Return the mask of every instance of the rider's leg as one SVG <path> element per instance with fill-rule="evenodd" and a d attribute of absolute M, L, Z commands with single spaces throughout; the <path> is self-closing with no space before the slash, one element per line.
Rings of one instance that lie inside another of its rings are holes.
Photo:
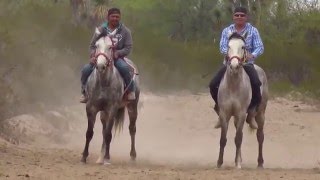
<path fill-rule="evenodd" d="M 213 79 L 211 81 L 209 85 L 210 91 L 210 93 L 215 102 L 215 104 L 214 109 L 218 116 L 219 116 L 219 109 L 217 97 L 218 97 L 218 89 L 221 81 L 226 71 L 227 68 L 224 64 L 218 71 L 215 75 Z M 215 126 L 215 128 L 220 128 L 221 126 L 220 121 L 219 119 Z"/>
<path fill-rule="evenodd" d="M 250 127 L 254 129 L 257 129 L 258 127 L 254 118 L 257 111 L 257 109 L 262 99 L 260 90 L 261 82 L 255 69 L 253 64 L 247 64 L 243 66 L 250 79 L 251 84 L 252 88 L 252 98 L 250 104 L 248 108 L 248 115 L 246 119 L 246 122 L 249 123 Z"/>
<path fill-rule="evenodd" d="M 88 78 L 94 69 L 94 65 L 90 63 L 88 64 L 86 64 L 83 68 L 81 72 L 81 91 L 82 95 L 80 99 L 81 104 L 82 103 L 86 103 L 87 101 L 87 97 L 85 93 L 85 86 Z"/>
<path fill-rule="evenodd" d="M 133 79 L 132 81 L 132 76 L 130 71 L 131 69 L 131 68 L 128 63 L 125 62 L 125 60 L 120 58 L 115 61 L 115 67 L 116 67 L 123 78 L 127 87 L 128 91 L 128 100 L 135 100 L 135 85 Z"/>
<path fill-rule="evenodd" d="M 221 81 L 224 75 L 226 70 L 226 66 L 224 64 L 218 71 L 215 75 L 213 79 L 211 81 L 209 85 L 210 91 L 210 93 L 215 102 L 215 108 L 214 108 L 218 115 L 219 110 L 218 106 L 218 102 L 217 98 L 218 94 L 218 89 Z"/>
<path fill-rule="evenodd" d="M 261 101 L 261 92 L 260 90 L 261 82 L 259 78 L 256 70 L 255 69 L 253 64 L 246 64 L 242 67 L 244 67 L 244 69 L 248 75 L 249 76 L 252 88 L 252 97 L 251 102 L 249 106 L 248 111 L 256 111 L 256 109 L 259 105 Z"/>

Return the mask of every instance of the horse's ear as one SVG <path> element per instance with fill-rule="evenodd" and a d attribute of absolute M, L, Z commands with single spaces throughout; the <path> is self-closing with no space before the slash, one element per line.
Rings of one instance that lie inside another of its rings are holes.
<path fill-rule="evenodd" d="M 231 30 L 229 31 L 228 32 L 228 39 L 230 39 L 230 38 L 233 33 Z"/>
<path fill-rule="evenodd" d="M 247 30 L 243 35 L 242 37 L 245 39 L 247 38 L 248 34 Z"/>
<path fill-rule="evenodd" d="M 95 30 L 95 34 L 100 35 L 101 33 L 98 27 L 96 27 Z"/>
<path fill-rule="evenodd" d="M 117 30 L 116 28 L 115 30 L 108 35 L 113 36 L 116 34 Z"/>

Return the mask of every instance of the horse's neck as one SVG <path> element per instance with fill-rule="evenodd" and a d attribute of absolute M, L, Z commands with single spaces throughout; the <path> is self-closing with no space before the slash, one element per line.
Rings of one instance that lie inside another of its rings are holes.
<path fill-rule="evenodd" d="M 102 74 L 103 73 L 98 73 L 100 72 L 96 71 L 97 80 L 97 82 L 102 88 L 106 87 L 109 87 L 112 81 L 114 75 L 114 71 L 113 73 L 115 67 L 112 67 L 114 68 L 108 70 L 107 72 Z"/>
<path fill-rule="evenodd" d="M 229 66 L 226 73 L 225 74 L 225 78 L 224 76 L 226 83 L 226 85 L 229 87 L 231 87 L 231 89 L 238 88 L 241 84 L 243 80 L 244 70 L 243 68 L 240 68 L 238 72 L 236 74 L 232 74 L 230 68 L 229 70 Z"/>

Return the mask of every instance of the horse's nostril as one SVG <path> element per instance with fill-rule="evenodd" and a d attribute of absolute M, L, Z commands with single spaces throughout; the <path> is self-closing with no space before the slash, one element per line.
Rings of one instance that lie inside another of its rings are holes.
<path fill-rule="evenodd" d="M 106 68 L 107 67 L 103 66 L 102 69 L 105 70 Z"/>

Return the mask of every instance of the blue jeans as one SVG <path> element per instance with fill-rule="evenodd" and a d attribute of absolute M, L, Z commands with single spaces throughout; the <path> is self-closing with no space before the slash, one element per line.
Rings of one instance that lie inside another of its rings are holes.
<path fill-rule="evenodd" d="M 131 67 L 122 59 L 117 59 L 119 60 L 115 60 L 114 64 L 117 69 L 124 80 L 127 87 L 129 84 L 128 91 L 129 92 L 131 92 L 135 90 L 135 88 L 134 81 L 133 81 L 131 82 L 132 79 L 131 72 L 130 74 L 130 69 Z M 94 69 L 95 67 L 93 64 L 89 63 L 84 66 L 81 72 L 82 72 L 81 79 L 81 92 L 84 93 L 84 88 L 86 84 L 88 78 Z M 131 84 L 129 86 L 130 81 L 131 83 Z"/>
<path fill-rule="evenodd" d="M 85 90 L 85 86 L 88 78 L 94 69 L 96 67 L 93 64 L 89 63 L 90 64 L 86 64 L 83 68 L 81 72 L 81 91 L 83 94 Z"/>
<path fill-rule="evenodd" d="M 125 60 L 120 58 L 120 59 L 115 60 L 114 64 L 117 69 L 122 77 L 123 77 L 124 80 L 127 87 L 128 85 L 130 86 L 126 88 L 128 89 L 128 92 L 132 92 L 135 91 L 135 87 L 134 82 L 132 79 L 131 70 L 130 72 L 131 68 L 130 65 L 125 62 Z"/>

